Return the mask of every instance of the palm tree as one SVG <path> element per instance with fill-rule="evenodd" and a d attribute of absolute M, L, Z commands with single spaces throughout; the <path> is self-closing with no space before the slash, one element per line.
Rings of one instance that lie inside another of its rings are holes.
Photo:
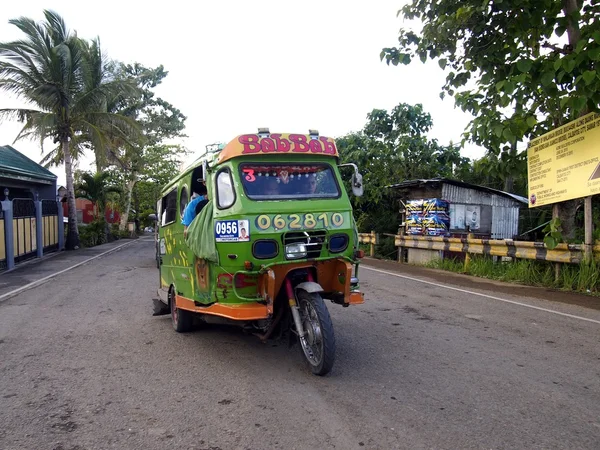
<path fill-rule="evenodd" d="M 74 125 L 80 127 L 73 135 L 70 144 L 72 159 L 77 159 L 80 155 L 89 150 L 93 151 L 95 158 L 97 172 L 101 172 L 114 162 L 114 155 L 117 148 L 142 138 L 140 125 L 132 118 L 118 110 L 117 106 L 124 102 L 137 101 L 142 93 L 133 80 L 120 77 L 118 73 L 119 64 L 109 61 L 103 56 L 99 39 L 95 39 L 89 42 L 81 40 L 82 48 L 87 66 L 86 75 L 84 82 L 84 92 L 89 93 L 95 92 L 102 94 L 101 103 L 102 111 L 87 111 L 81 121 L 77 121 Z M 64 164 L 64 157 L 61 145 L 46 154 L 40 163 L 46 167 Z"/>
<path fill-rule="evenodd" d="M 112 133 L 128 134 L 125 127 L 132 127 L 133 121 L 118 115 L 107 113 L 107 101 L 120 95 L 133 95 L 136 89 L 124 81 L 107 82 L 97 72 L 102 66 L 102 59 L 98 40 L 87 43 L 68 30 L 61 16 L 52 11 L 44 10 L 45 21 L 38 24 L 31 19 L 23 17 L 8 21 L 24 33 L 25 39 L 0 44 L 0 88 L 31 104 L 32 109 L 0 109 L 0 119 L 16 119 L 25 124 L 15 141 L 24 138 L 38 138 L 43 146 L 45 138 L 52 138 L 57 147 L 54 151 L 54 162 L 64 162 L 66 174 L 69 222 L 66 249 L 77 249 L 79 245 L 72 166 L 74 158 L 87 148 L 92 148 L 98 152 L 105 152 L 109 141 L 106 137 L 107 129 Z"/>
<path fill-rule="evenodd" d="M 95 215 L 96 217 L 103 216 L 109 193 L 120 193 L 121 189 L 118 187 L 109 185 L 107 182 L 110 177 L 110 172 L 98 172 L 95 174 L 85 172 L 81 174 L 82 182 L 76 186 L 76 193 L 78 198 L 85 198 L 91 201 L 94 207 Z"/>

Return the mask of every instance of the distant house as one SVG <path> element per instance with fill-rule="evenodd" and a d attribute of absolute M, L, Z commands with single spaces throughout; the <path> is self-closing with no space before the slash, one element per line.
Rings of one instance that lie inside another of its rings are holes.
<path fill-rule="evenodd" d="M 81 198 L 76 198 L 76 207 L 78 223 L 87 224 L 91 223 L 95 219 L 93 203 L 89 199 Z M 106 223 L 120 223 L 120 215 L 118 211 L 107 206 L 104 212 Z M 66 195 L 67 189 L 63 186 L 58 187 L 58 195 L 61 200 L 63 208 L 63 214 L 65 218 L 68 217 L 68 205 Z"/>
<path fill-rule="evenodd" d="M 519 227 L 519 212 L 520 208 L 528 205 L 528 200 L 521 196 L 490 188 L 445 178 L 434 178 L 432 179 L 420 179 L 404 181 L 387 187 L 396 191 L 398 197 L 404 201 L 433 198 L 439 198 L 449 202 L 450 227 L 449 234 L 453 236 L 464 236 L 470 232 L 479 237 L 498 239 L 511 239 L 518 235 Z M 405 217 L 401 217 L 403 223 Z"/>

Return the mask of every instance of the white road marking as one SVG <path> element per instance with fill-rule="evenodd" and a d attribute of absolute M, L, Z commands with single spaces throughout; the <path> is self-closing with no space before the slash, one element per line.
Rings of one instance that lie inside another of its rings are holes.
<path fill-rule="evenodd" d="M 54 277 L 76 268 L 98 258 L 115 251 L 123 247 L 131 244 L 138 241 L 134 240 L 113 248 L 95 256 L 73 265 L 69 267 L 58 272 L 54 273 L 35 281 L 14 290 L 6 293 L 0 296 L 0 302 L 4 300 L 12 297 L 22 292 L 42 284 Z"/>
<path fill-rule="evenodd" d="M 361 264 L 361 268 L 384 274 L 406 279 L 447 289 L 491 299 L 524 307 L 559 315 L 584 321 L 600 324 L 600 321 L 557 311 L 527 304 L 502 298 L 490 295 L 475 292 L 438 283 L 427 281 L 420 279 L 370 267 Z"/>

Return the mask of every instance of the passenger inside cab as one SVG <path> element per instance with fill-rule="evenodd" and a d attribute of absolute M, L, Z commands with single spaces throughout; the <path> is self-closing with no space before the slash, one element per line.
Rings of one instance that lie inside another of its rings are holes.
<path fill-rule="evenodd" d="M 188 228 L 194 219 L 200 212 L 204 206 L 208 203 L 208 199 L 206 186 L 202 184 L 203 185 L 199 185 L 193 193 L 191 200 L 186 207 L 183 214 L 182 223 L 184 226 L 184 237 L 187 237 Z"/>

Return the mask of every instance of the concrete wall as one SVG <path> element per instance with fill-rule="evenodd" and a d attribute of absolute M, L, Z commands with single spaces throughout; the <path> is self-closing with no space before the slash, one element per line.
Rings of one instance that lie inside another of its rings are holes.
<path fill-rule="evenodd" d="M 443 252 L 438 250 L 431 250 L 423 249 L 407 248 L 407 263 L 412 264 L 422 265 L 437 259 L 442 259 L 443 255 Z"/>

